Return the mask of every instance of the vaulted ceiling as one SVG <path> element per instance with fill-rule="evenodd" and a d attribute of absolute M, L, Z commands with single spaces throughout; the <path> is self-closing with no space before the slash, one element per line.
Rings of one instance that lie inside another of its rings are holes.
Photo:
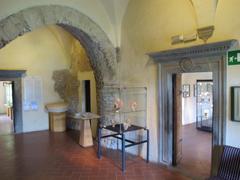
<path fill-rule="evenodd" d="M 196 15 L 196 20 L 199 27 L 199 28 L 202 27 L 212 25 L 214 25 L 214 21 L 217 8 L 218 2 L 218 0 L 190 0 L 194 8 Z"/>
<path fill-rule="evenodd" d="M 116 44 L 119 45 L 121 40 L 121 26 L 122 20 L 124 16 L 126 10 L 129 2 L 129 0 L 99 0 L 102 4 L 104 7 L 105 11 L 106 11 L 113 26 L 116 36 Z"/>

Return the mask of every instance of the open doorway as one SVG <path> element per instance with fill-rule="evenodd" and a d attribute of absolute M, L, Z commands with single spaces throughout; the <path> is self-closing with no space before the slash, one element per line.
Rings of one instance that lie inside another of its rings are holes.
<path fill-rule="evenodd" d="M 90 80 L 83 80 L 82 83 L 82 112 L 91 112 L 91 85 Z"/>
<path fill-rule="evenodd" d="M 213 116 L 213 89 L 212 72 L 203 72 L 201 73 L 186 73 L 174 75 L 173 79 L 174 89 L 174 144 L 174 150 L 173 165 L 180 169 L 182 171 L 191 176 L 198 177 L 209 177 L 211 168 L 212 135 L 213 123 L 212 124 Z"/>
<path fill-rule="evenodd" d="M 13 82 L 11 81 L 0 81 L 0 135 L 10 134 L 14 132 L 14 125 L 13 100 Z"/>

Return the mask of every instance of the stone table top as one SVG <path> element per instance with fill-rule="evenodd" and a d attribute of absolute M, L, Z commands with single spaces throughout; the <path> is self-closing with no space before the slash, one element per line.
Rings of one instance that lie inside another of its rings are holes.
<path fill-rule="evenodd" d="M 89 112 L 80 112 L 76 113 L 68 114 L 68 117 L 75 119 L 88 120 L 93 119 L 97 119 L 101 117 L 97 114 Z"/>

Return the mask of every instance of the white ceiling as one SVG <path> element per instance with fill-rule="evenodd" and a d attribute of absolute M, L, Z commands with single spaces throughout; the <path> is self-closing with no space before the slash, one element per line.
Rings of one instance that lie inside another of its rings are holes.
<path fill-rule="evenodd" d="M 130 0 L 99 0 L 103 6 L 109 18 L 109 19 L 113 26 L 116 37 L 116 43 L 118 47 L 120 45 L 121 37 L 121 27 L 122 21 L 128 5 L 129 1 Z"/>

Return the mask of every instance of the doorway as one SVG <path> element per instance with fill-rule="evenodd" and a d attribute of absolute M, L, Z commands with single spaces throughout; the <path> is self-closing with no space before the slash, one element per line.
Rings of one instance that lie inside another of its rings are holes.
<path fill-rule="evenodd" d="M 11 81 L 0 81 L 0 135 L 12 134 L 14 131 L 14 116 L 13 111 L 14 113 L 13 106 L 14 108 L 13 101 L 14 103 L 13 98 L 13 82 Z"/>
<path fill-rule="evenodd" d="M 211 164 L 212 139 L 213 115 L 213 91 L 212 72 L 202 72 L 200 73 L 187 73 L 177 74 L 173 75 L 173 96 L 174 94 L 173 103 L 173 122 L 174 130 L 173 135 L 174 140 L 173 151 L 173 165 L 178 169 L 188 175 L 192 177 L 197 177 L 206 178 L 210 176 Z"/>
<path fill-rule="evenodd" d="M 82 83 L 82 112 L 91 112 L 91 85 L 90 80 L 83 80 Z"/>
<path fill-rule="evenodd" d="M 212 43 L 188 47 L 148 53 L 151 59 L 158 63 L 158 115 L 159 119 L 158 123 L 158 127 L 159 158 L 159 162 L 168 166 L 172 166 L 173 162 L 173 135 L 174 137 L 173 130 L 173 84 L 172 79 L 174 74 L 201 72 L 212 72 L 213 80 L 213 89 L 214 93 L 213 100 L 213 123 L 212 142 L 213 146 L 225 144 L 226 134 L 226 98 L 227 100 L 226 77 L 227 61 L 226 52 L 230 49 L 236 47 L 239 41 L 233 40 Z M 212 163 L 212 169 L 214 169 L 215 163 Z"/>

